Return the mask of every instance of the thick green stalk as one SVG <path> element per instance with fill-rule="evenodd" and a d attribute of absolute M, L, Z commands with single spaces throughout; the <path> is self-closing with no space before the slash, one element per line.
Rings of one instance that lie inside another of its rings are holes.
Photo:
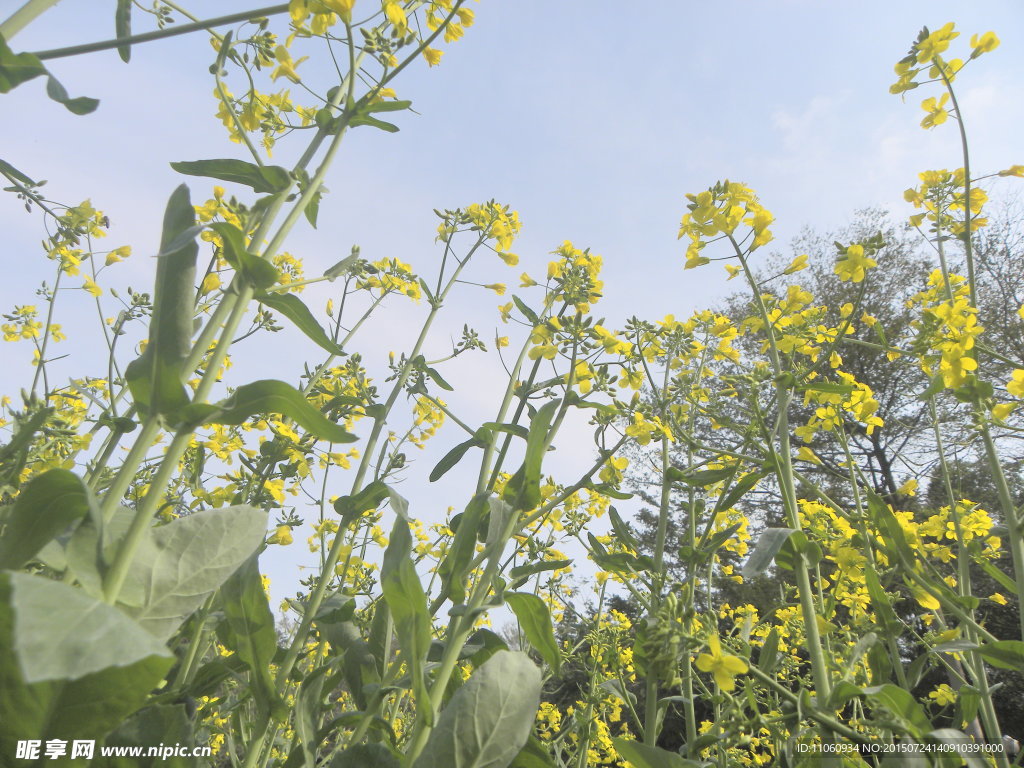
<path fill-rule="evenodd" d="M 664 556 L 670 512 L 671 482 L 668 477 L 670 467 L 669 438 L 663 434 L 661 441 L 661 489 L 659 503 L 659 513 L 653 557 L 654 571 L 653 575 L 654 587 L 650 602 L 652 613 L 656 611 L 661 602 L 665 582 L 664 563 Z M 658 734 L 658 680 L 655 675 L 649 674 L 645 684 L 646 694 L 644 724 L 644 743 L 650 746 L 656 745 Z M 660 396 L 661 402 L 661 415 L 665 416 L 665 401 L 670 369 L 669 361 L 666 361 Z"/>
<path fill-rule="evenodd" d="M 57 4 L 58 0 L 30 0 L 0 24 L 0 35 L 8 42 L 26 26 L 51 7 Z"/>

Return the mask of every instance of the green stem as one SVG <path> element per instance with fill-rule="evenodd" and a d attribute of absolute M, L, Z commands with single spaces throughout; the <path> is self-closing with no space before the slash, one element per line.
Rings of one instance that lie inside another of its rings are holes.
<path fill-rule="evenodd" d="M 768 351 L 776 378 L 776 397 L 778 412 L 776 435 L 779 445 L 777 455 L 778 476 L 785 511 L 790 527 L 796 530 L 802 530 L 798 512 L 794 481 L 790 441 L 788 412 L 791 392 L 782 379 L 784 372 L 776 341 L 774 328 L 746 258 L 733 237 L 729 234 L 729 239 L 740 261 L 755 299 L 769 345 Z M 814 603 L 814 596 L 808 570 L 803 564 L 796 564 L 795 570 L 802 615 L 804 620 L 807 650 L 811 660 L 812 670 L 817 696 L 822 701 L 827 700 L 831 692 L 830 677 L 823 652 Z"/>
<path fill-rule="evenodd" d="M 41 60 L 47 60 L 112 49 L 181 35 L 259 17 L 275 15 L 288 12 L 289 3 L 276 5 L 222 16 L 206 20 L 120 38 L 79 45 L 33 52 L 35 56 Z M 42 4 L 53 4 L 58 0 L 37 0 Z M 26 5 L 33 5 L 32 1 Z M 0 27 L 1 34 L 4 27 Z"/>
<path fill-rule="evenodd" d="M 0 35 L 7 43 L 26 26 L 51 7 L 57 4 L 58 0 L 30 0 L 18 9 L 0 25 Z"/>

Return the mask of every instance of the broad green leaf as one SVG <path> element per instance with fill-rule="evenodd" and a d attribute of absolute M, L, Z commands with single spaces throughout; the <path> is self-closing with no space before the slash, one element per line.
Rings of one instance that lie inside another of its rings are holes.
<path fill-rule="evenodd" d="M 251 187 L 256 193 L 276 193 L 287 189 L 291 183 L 291 178 L 287 169 L 279 166 L 259 166 L 245 161 L 233 159 L 214 159 L 210 160 L 173 162 L 169 165 L 177 172 L 187 175 L 218 179 L 224 181 L 238 183 Z"/>
<path fill-rule="evenodd" d="M 542 598 L 532 593 L 506 593 L 505 598 L 508 605 L 515 615 L 527 639 L 540 655 L 557 674 L 560 669 L 561 661 L 557 643 L 554 636 L 553 625 L 549 608 Z"/>
<path fill-rule="evenodd" d="M 654 746 L 650 746 L 636 741 L 613 736 L 612 740 L 619 755 L 626 760 L 627 764 L 631 768 L 698 768 L 700 764 L 686 759 L 677 753 L 668 751 Z"/>
<path fill-rule="evenodd" d="M 223 253 L 226 260 L 255 290 L 263 290 L 275 284 L 279 278 L 279 271 L 273 264 L 257 255 L 250 253 L 245 242 L 245 236 L 239 228 L 226 222 L 216 222 L 209 225 L 221 238 L 223 245 Z"/>
<path fill-rule="evenodd" d="M 324 691 L 325 679 L 332 670 L 332 666 L 324 665 L 315 669 L 303 679 L 296 696 L 293 710 L 294 726 L 305 761 L 304 765 L 315 766 L 320 740 L 318 736 L 319 725 L 324 709 Z"/>
<path fill-rule="evenodd" d="M 999 668 L 1013 670 L 1019 672 L 1024 672 L 1024 642 L 1016 640 L 1003 640 L 987 643 L 980 648 L 980 653 L 987 663 Z"/>
<path fill-rule="evenodd" d="M 498 651 L 472 674 L 465 684 L 456 692 L 440 715 L 423 751 L 413 764 L 414 768 L 506 768 L 525 746 L 531 732 L 540 698 L 541 684 L 540 669 L 522 652 Z"/>
<path fill-rule="evenodd" d="M 117 4 L 115 14 L 115 33 L 118 41 L 131 36 L 131 16 L 133 0 L 117 0 Z M 120 58 L 126 63 L 130 61 L 131 55 L 131 44 L 120 44 L 117 49 Z"/>
<path fill-rule="evenodd" d="M 351 746 L 337 755 L 330 763 L 330 768 L 400 768 L 401 762 L 384 744 L 376 742 Z"/>
<path fill-rule="evenodd" d="M 66 469 L 52 469 L 32 479 L 15 500 L 0 542 L 0 569 L 18 570 L 49 542 L 89 513 L 91 493 L 79 477 Z"/>
<path fill-rule="evenodd" d="M 920 704 L 911 693 L 894 684 L 889 683 L 864 689 L 868 701 L 875 706 L 880 706 L 886 710 L 896 725 L 906 734 L 914 738 L 920 738 L 933 729 L 931 723 Z"/>
<path fill-rule="evenodd" d="M 19 85 L 36 77 L 47 73 L 46 68 L 36 56 L 30 53 L 14 54 L 2 36 L 0 36 L 0 93 L 7 93 Z"/>
<path fill-rule="evenodd" d="M 0 575 L 6 582 L 9 596 L 0 609 L 12 611 L 13 658 L 17 660 L 22 680 L 28 684 L 54 680 L 73 681 L 111 667 L 125 667 L 147 658 L 169 659 L 169 655 L 163 644 L 114 607 L 101 602 L 70 586 L 32 575 L 8 572 Z"/>
<path fill-rule="evenodd" d="M 401 650 L 411 674 L 415 698 L 419 702 L 428 702 L 428 697 L 424 675 L 424 665 L 431 642 L 431 622 L 427 607 L 427 598 L 412 560 L 412 538 L 408 521 L 398 514 L 395 521 L 390 540 L 383 557 L 381 572 L 381 586 L 385 600 L 392 615 Z M 420 708 L 420 714 L 430 719 L 431 707 L 425 705 Z"/>
<path fill-rule="evenodd" d="M 29 739 L 100 739 L 144 703 L 151 690 L 165 677 L 174 660 L 160 644 L 114 608 L 92 600 L 72 587 L 23 574 L 2 573 L 0 577 L 0 755 L 14 756 L 17 741 Z M 65 660 L 56 666 L 76 668 L 76 680 L 26 681 L 16 650 L 18 633 L 24 634 L 23 617 L 27 611 L 32 625 L 37 613 L 45 613 L 51 625 L 42 629 L 43 635 L 27 639 L 50 655 Z M 91 666 L 106 662 L 100 657 L 115 657 L 116 666 L 106 666 L 85 674 L 77 674 L 77 661 L 81 659 Z M 27 605 L 23 611 L 13 605 L 14 583 Z"/>
<path fill-rule="evenodd" d="M 231 396 L 217 404 L 191 404 L 180 410 L 176 417 L 180 424 L 193 427 L 213 423 L 219 424 L 240 425 L 254 415 L 282 414 L 316 437 L 336 443 L 355 442 L 358 438 L 347 431 L 340 425 L 328 419 L 306 399 L 303 394 L 287 383 L 275 380 L 261 380 L 238 387 Z"/>
<path fill-rule="evenodd" d="M 479 436 L 481 431 L 480 430 L 471 438 L 457 445 L 448 452 L 434 467 L 429 476 L 429 482 L 435 482 L 445 475 L 448 471 L 458 464 L 468 451 L 475 447 L 485 448 L 487 444 L 486 438 L 482 439 Z"/>
<path fill-rule="evenodd" d="M 457 605 L 464 602 L 466 593 L 465 582 L 469 566 L 475 554 L 478 530 L 488 507 L 488 494 L 482 493 L 473 497 L 466 509 L 460 516 L 451 544 L 439 568 L 442 585 L 441 596 L 450 596 L 453 603 Z"/>
<path fill-rule="evenodd" d="M 149 747 L 164 744 L 169 746 L 174 744 L 189 745 L 197 744 L 195 733 L 184 704 L 155 704 L 139 710 L 105 738 L 105 747 Z M 144 755 L 137 757 L 102 757 L 96 749 L 96 757 L 91 764 L 92 768 L 151 768 L 156 765 L 165 768 L 193 768 L 199 762 L 193 757 L 171 756 L 165 757 Z"/>
<path fill-rule="evenodd" d="M 175 520 L 168 524 L 151 529 L 130 568 L 126 584 L 131 586 L 122 594 L 123 609 L 155 636 L 166 639 L 217 589 L 252 555 L 263 542 L 267 524 L 267 511 L 246 505 L 201 511 Z"/>
<path fill-rule="evenodd" d="M 792 534 L 796 533 L 795 529 L 787 528 L 767 528 L 760 534 L 756 547 L 742 568 L 741 573 L 744 578 L 749 578 L 763 573 L 769 566 L 784 543 Z"/>
<path fill-rule="evenodd" d="M 226 621 L 226 643 L 248 666 L 252 675 L 254 694 L 259 704 L 274 713 L 276 717 L 283 718 L 286 714 L 284 704 L 277 693 L 274 679 L 270 671 L 270 665 L 277 651 L 277 635 L 274 620 L 263 585 L 258 566 L 258 554 L 252 554 L 221 586 L 222 605 Z"/>
<path fill-rule="evenodd" d="M 560 401 L 554 400 L 542 406 L 531 419 L 527 441 L 526 454 L 522 466 L 507 483 L 502 498 L 517 511 L 534 509 L 541 500 L 540 490 L 541 468 L 546 446 L 548 432 L 555 414 L 560 406 Z"/>
<path fill-rule="evenodd" d="M 555 768 L 555 764 L 546 746 L 532 733 L 526 744 L 513 759 L 508 768 Z"/>
<path fill-rule="evenodd" d="M 165 248 L 196 223 L 187 185 L 180 185 L 171 196 L 165 213 L 161 243 L 161 255 L 157 262 L 153 309 L 149 332 L 149 341 L 143 354 L 129 365 L 126 371 L 126 379 L 136 404 L 140 409 L 161 414 L 170 414 L 187 404 L 189 399 L 183 383 L 187 373 L 184 369 L 184 363 L 190 351 L 193 328 L 196 260 L 199 246 L 191 238 L 176 251 L 166 253 Z"/>
<path fill-rule="evenodd" d="M 265 306 L 278 312 L 290 320 L 309 338 L 322 348 L 334 355 L 344 354 L 344 350 L 334 342 L 317 321 L 305 303 L 298 297 L 293 294 L 271 293 L 264 293 L 256 296 L 257 301 Z"/>

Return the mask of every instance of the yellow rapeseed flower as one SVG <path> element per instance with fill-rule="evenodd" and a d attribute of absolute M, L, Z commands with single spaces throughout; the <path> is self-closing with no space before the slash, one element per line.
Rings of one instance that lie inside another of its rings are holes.
<path fill-rule="evenodd" d="M 696 664 L 700 671 L 713 673 L 716 684 L 724 691 L 732 691 L 735 687 L 735 677 L 748 671 L 748 664 L 740 657 L 722 652 L 720 641 L 718 635 L 714 635 L 709 638 L 708 645 L 710 653 L 703 653 L 698 656 Z"/>

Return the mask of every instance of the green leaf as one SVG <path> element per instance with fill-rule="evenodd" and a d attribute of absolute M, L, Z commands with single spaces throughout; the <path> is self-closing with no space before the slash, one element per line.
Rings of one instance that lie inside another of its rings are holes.
<path fill-rule="evenodd" d="M 280 276 L 278 269 L 270 262 L 248 251 L 244 234 L 239 228 L 226 222 L 215 222 L 209 225 L 222 239 L 224 257 L 228 262 L 254 289 L 261 291 L 274 285 L 278 280 Z"/>
<path fill-rule="evenodd" d="M 349 747 L 334 757 L 330 764 L 330 768 L 399 768 L 401 764 L 396 756 L 383 743 L 375 742 L 374 743 L 360 744 Z"/>
<path fill-rule="evenodd" d="M 863 570 L 872 608 L 875 612 L 877 620 L 886 635 L 898 636 L 901 623 L 891 604 L 890 600 L 883 588 L 877 573 L 871 564 L 865 564 Z"/>
<path fill-rule="evenodd" d="M 277 193 L 287 189 L 291 183 L 291 177 L 287 169 L 279 166 L 259 166 L 245 161 L 234 159 L 215 159 L 196 161 L 183 161 L 169 163 L 172 169 L 182 174 L 216 179 L 250 186 L 256 193 Z"/>
<path fill-rule="evenodd" d="M 458 464 L 468 451 L 475 447 L 485 448 L 487 444 L 486 440 L 479 437 L 480 430 L 471 438 L 457 445 L 448 452 L 434 467 L 429 476 L 429 482 L 435 482 L 445 475 L 448 471 Z"/>
<path fill-rule="evenodd" d="M 16 570 L 21 568 L 49 542 L 85 516 L 90 510 L 91 493 L 79 477 L 66 469 L 52 469 L 32 479 L 15 500 L 0 541 L 0 569 Z"/>
<path fill-rule="evenodd" d="M 535 326 L 539 324 L 539 318 L 533 310 L 523 301 L 517 296 L 513 295 L 512 298 L 515 305 L 528 321 Z"/>
<path fill-rule="evenodd" d="M 341 518 L 341 529 L 345 530 L 350 526 L 365 512 L 378 506 L 389 495 L 389 490 L 386 484 L 378 480 L 367 486 L 353 496 L 344 496 L 337 499 L 334 503 L 334 508 Z"/>
<path fill-rule="evenodd" d="M 164 744 L 174 744 L 189 745 L 197 743 L 192 725 L 184 704 L 158 704 L 145 707 L 131 716 L 105 739 L 105 747 L 145 747 L 142 756 L 132 757 L 105 757 L 97 755 L 91 764 L 92 768 L 151 768 L 156 765 L 165 768 L 192 768 L 198 764 L 195 758 L 178 756 L 163 757 L 159 755 L 146 756 L 149 747 Z"/>
<path fill-rule="evenodd" d="M 381 585 L 384 597 L 393 618 L 400 648 L 411 673 L 414 695 L 417 701 L 425 703 L 419 710 L 421 716 L 425 716 L 429 726 L 432 710 L 428 703 L 428 695 L 424 673 L 424 666 L 431 641 L 431 622 L 427 607 L 427 598 L 412 560 L 412 540 L 409 523 L 400 514 L 395 521 L 390 540 L 383 557 L 381 572 Z"/>
<path fill-rule="evenodd" d="M 126 371 L 126 379 L 137 406 L 142 410 L 167 415 L 186 405 L 189 399 L 183 383 L 187 373 L 183 367 L 190 350 L 193 330 L 196 259 L 198 254 L 198 245 L 191 239 L 173 252 L 166 252 L 166 247 L 195 225 L 195 214 L 186 185 L 180 185 L 171 196 L 165 213 L 161 241 L 161 257 L 157 259 L 157 266 L 152 317 L 150 323 L 148 344 L 143 354 L 129 365 Z"/>
<path fill-rule="evenodd" d="M 750 472 L 745 475 L 728 489 L 719 499 L 714 508 L 715 513 L 723 512 L 731 508 L 761 480 L 768 474 L 764 472 Z"/>
<path fill-rule="evenodd" d="M 66 90 L 59 81 L 51 75 L 48 75 L 46 91 L 48 96 L 53 100 L 65 106 L 68 110 L 77 115 L 82 115 L 92 113 L 98 106 L 100 102 L 96 99 L 88 97 L 79 97 L 73 98 L 69 96 Z"/>
<path fill-rule="evenodd" d="M 267 525 L 267 511 L 246 505 L 200 511 L 150 530 L 131 566 L 121 598 L 124 610 L 155 636 L 166 639 L 217 589 L 252 555 L 263 542 Z"/>
<path fill-rule="evenodd" d="M 317 321 L 307 306 L 300 298 L 293 294 L 272 293 L 257 294 L 256 300 L 265 306 L 278 312 L 291 321 L 309 338 L 322 348 L 334 355 L 343 355 L 345 351 L 332 340 Z"/>
<path fill-rule="evenodd" d="M 131 16 L 133 0 L 117 0 L 117 4 L 115 14 L 115 33 L 118 41 L 131 36 Z M 131 44 L 120 44 L 117 49 L 119 56 L 125 63 L 129 63 L 131 56 Z"/>
<path fill-rule="evenodd" d="M 532 575 L 546 571 L 563 569 L 572 565 L 573 560 L 569 559 L 562 560 L 540 561 L 525 565 L 513 567 L 509 572 L 509 576 L 514 580 L 524 579 Z"/>
<path fill-rule="evenodd" d="M 920 704 L 911 693 L 894 684 L 889 683 L 864 689 L 869 702 L 886 710 L 900 730 L 914 738 L 919 738 L 933 729 L 931 723 Z"/>
<path fill-rule="evenodd" d="M 364 125 L 374 127 L 389 133 L 394 133 L 400 130 L 396 125 L 372 117 L 368 115 L 357 115 L 348 120 L 349 127 L 356 127 Z"/>
<path fill-rule="evenodd" d="M 222 604 L 226 621 L 226 645 L 237 653 L 240 659 L 247 664 L 252 674 L 254 694 L 259 705 L 273 713 L 276 718 L 280 720 L 287 716 L 287 709 L 277 692 L 274 679 L 270 671 L 270 665 L 277 651 L 277 635 L 274 620 L 263 585 L 258 566 L 258 554 L 252 554 L 224 583 L 221 589 Z"/>
<path fill-rule="evenodd" d="M 851 395 L 855 390 L 854 385 L 834 382 L 815 382 L 802 387 L 800 391 L 811 392 L 817 392 L 830 394 Z"/>
<path fill-rule="evenodd" d="M 935 729 L 926 734 L 925 741 L 945 745 L 959 745 L 954 747 L 948 746 L 941 752 L 936 754 L 947 754 L 955 757 L 951 765 L 958 765 L 961 758 L 968 768 L 990 768 L 991 763 L 983 757 L 985 753 L 977 751 L 977 742 L 967 736 L 961 731 L 951 728 Z"/>
<path fill-rule="evenodd" d="M 9 442 L 0 448 L 0 484 L 19 485 L 19 476 L 27 460 L 30 448 L 35 437 L 55 411 L 54 407 L 46 407 L 34 412 L 26 419 L 19 424 L 15 423 L 16 431 Z"/>
<path fill-rule="evenodd" d="M 550 611 L 543 599 L 533 593 L 506 593 L 505 598 L 508 605 L 515 615 L 528 641 L 537 651 L 544 660 L 557 674 L 560 669 L 561 661 L 557 643 L 555 639 Z"/>
<path fill-rule="evenodd" d="M 481 493 L 473 497 L 461 515 L 450 546 L 438 570 L 442 584 L 441 595 L 450 596 L 454 604 L 462 604 L 465 599 L 465 582 L 469 566 L 474 556 L 478 530 L 488 507 L 488 493 Z"/>
<path fill-rule="evenodd" d="M 756 547 L 742 568 L 741 573 L 744 578 L 748 578 L 759 575 L 767 570 L 779 550 L 788 538 L 798 531 L 790 528 L 767 528 L 760 534 Z"/>
<path fill-rule="evenodd" d="M 521 467 L 507 483 L 502 498 L 516 511 L 534 509 L 539 503 L 541 498 L 540 491 L 541 467 L 546 448 L 547 436 L 554 416 L 561 404 L 559 400 L 554 400 L 542 406 L 531 419 L 527 441 L 525 458 Z"/>
<path fill-rule="evenodd" d="M 10 598 L 0 606 L 0 610 L 9 609 L 13 614 L 13 653 L 19 663 L 22 679 L 29 684 L 53 680 L 73 681 L 111 667 L 125 667 L 149 657 L 166 659 L 170 656 L 162 643 L 115 608 L 65 584 L 26 574 L 9 573 L 0 575 L 8 580 Z"/>
<path fill-rule="evenodd" d="M 987 663 L 999 668 L 1013 670 L 1019 672 L 1024 672 L 1024 642 L 1015 640 L 1004 640 L 987 643 L 980 648 L 980 653 Z"/>
<path fill-rule="evenodd" d="M 217 404 L 191 404 L 181 410 L 176 416 L 178 423 L 185 426 L 195 427 L 208 423 L 240 425 L 254 415 L 282 414 L 316 437 L 336 443 L 347 443 L 357 441 L 357 437 L 348 432 L 340 425 L 328 419 L 306 399 L 303 394 L 285 382 L 274 380 L 261 380 L 238 387 L 231 396 Z"/>
<path fill-rule="evenodd" d="M 704 470 L 693 472 L 684 472 L 674 467 L 670 467 L 665 477 L 672 482 L 678 482 L 695 487 L 706 487 L 731 477 L 736 473 L 738 467 L 731 466 L 723 468 Z"/>
<path fill-rule="evenodd" d="M 14 54 L 2 36 L 0 36 L 0 93 L 7 93 L 19 85 L 40 75 L 47 74 L 46 68 L 36 56 L 30 53 Z"/>
<path fill-rule="evenodd" d="M 474 672 L 468 680 L 454 695 L 442 712 L 421 754 L 412 765 L 416 768 L 506 768 L 525 745 L 531 732 L 540 698 L 541 672 L 525 653 L 500 650 Z"/>
<path fill-rule="evenodd" d="M 412 102 L 408 100 L 380 100 L 366 105 L 361 111 L 365 113 L 390 112 L 406 110 L 411 107 Z"/>
<path fill-rule="evenodd" d="M 777 627 L 773 627 L 766 638 L 760 650 L 756 667 L 766 674 L 771 674 L 779 660 L 778 648 L 779 646 L 779 635 Z"/>
<path fill-rule="evenodd" d="M 545 745 L 532 733 L 528 739 L 526 744 L 513 759 L 507 768 L 555 768 L 555 765 Z"/>
<path fill-rule="evenodd" d="M 700 764 L 686 759 L 679 754 L 632 740 L 628 740 L 618 737 L 612 738 L 616 750 L 631 768 L 699 768 Z"/>
<path fill-rule="evenodd" d="M 14 756 L 17 741 L 28 739 L 98 739 L 143 705 L 150 691 L 165 677 L 174 660 L 162 645 L 114 608 L 97 601 L 66 585 L 23 574 L 0 572 L 0 755 Z M 55 671 L 72 668 L 75 679 L 26 681 L 17 651 L 19 642 L 27 648 L 30 668 L 46 676 Z M 80 661 L 90 668 L 99 667 L 96 671 L 86 672 L 79 666 Z M 29 634 L 26 624 L 35 629 Z M 105 666 L 111 658 L 115 665 Z"/>

